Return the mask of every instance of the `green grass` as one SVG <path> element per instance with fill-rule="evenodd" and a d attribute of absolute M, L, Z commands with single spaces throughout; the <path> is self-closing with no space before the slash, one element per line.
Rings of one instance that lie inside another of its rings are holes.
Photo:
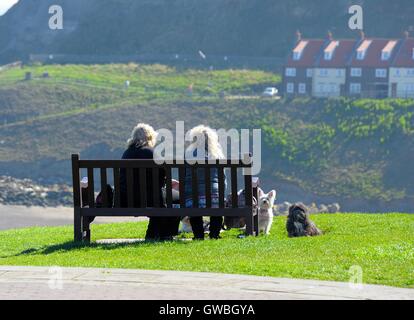
<path fill-rule="evenodd" d="M 182 70 L 163 65 L 140 65 L 131 63 L 127 64 L 83 65 L 41 65 L 27 66 L 23 68 L 14 68 L 0 72 L 0 84 L 5 86 L 18 84 L 24 79 L 26 72 L 31 72 L 34 80 L 29 82 L 33 85 L 57 83 L 61 85 L 70 85 L 79 87 L 118 91 L 124 91 L 124 81 L 129 80 L 131 84 L 128 92 L 143 95 L 149 92 L 157 92 L 170 98 L 176 93 L 184 93 L 190 84 L 193 84 L 194 93 L 205 94 L 218 94 L 222 91 L 244 93 L 251 92 L 251 86 L 263 85 L 259 89 L 263 90 L 263 86 L 281 82 L 280 75 L 268 72 L 249 70 L 215 70 L 209 71 L 188 69 Z M 50 74 L 50 79 L 43 79 L 42 74 L 46 71 Z"/>
<path fill-rule="evenodd" d="M 163 65 L 140 65 L 132 63 L 128 64 L 80 65 L 34 65 L 0 71 L 0 100 L 4 98 L 6 107 L 0 109 L 0 116 L 4 117 L 7 123 L 0 123 L 0 127 L 14 126 L 51 119 L 57 119 L 67 116 L 94 112 L 98 110 L 128 107 L 136 105 L 162 105 L 166 106 L 176 103 L 184 104 L 205 103 L 216 103 L 221 100 L 220 96 L 222 92 L 229 94 L 258 94 L 267 86 L 278 84 L 281 80 L 280 75 L 269 72 L 250 70 L 214 70 L 210 71 L 187 69 L 181 70 Z M 24 81 L 25 72 L 32 72 L 32 81 Z M 126 80 L 130 80 L 130 87 L 126 91 L 124 84 Z M 189 97 L 188 88 L 193 85 L 193 94 Z M 46 70 L 49 74 L 49 79 L 41 77 Z"/>
<path fill-rule="evenodd" d="M 288 239 L 285 229 L 286 217 L 276 217 L 271 236 L 266 237 L 237 239 L 238 231 L 225 232 L 222 239 L 218 241 L 191 242 L 181 241 L 162 243 L 148 243 L 121 245 L 77 245 L 72 243 L 72 227 L 34 228 L 0 232 L 0 265 L 39 266 L 67 266 L 146 269 L 215 272 L 281 277 L 345 281 L 350 278 L 349 268 L 356 265 L 362 267 L 364 283 L 379 284 L 414 288 L 414 215 L 403 214 L 370 215 L 364 214 L 339 214 L 335 215 L 317 215 L 312 218 L 324 232 L 322 237 Z M 116 238 L 139 238 L 144 236 L 147 223 L 124 223 L 122 224 L 96 225 L 92 227 L 93 240 Z"/>

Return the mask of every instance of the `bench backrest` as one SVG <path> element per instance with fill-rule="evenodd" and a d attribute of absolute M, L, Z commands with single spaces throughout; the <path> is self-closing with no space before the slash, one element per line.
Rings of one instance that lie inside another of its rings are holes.
<path fill-rule="evenodd" d="M 174 169 L 178 171 L 178 176 L 180 192 L 180 208 L 185 208 L 184 190 L 185 182 L 185 169 L 191 168 L 192 172 L 192 198 L 195 215 L 199 214 L 198 203 L 199 199 L 198 190 L 198 181 L 197 172 L 204 169 L 205 181 L 206 210 L 212 207 L 211 183 L 209 183 L 212 168 L 218 170 L 219 194 L 219 201 L 218 208 L 222 214 L 226 208 L 225 203 L 225 179 L 224 170 L 228 169 L 230 173 L 227 177 L 227 184 L 230 185 L 232 198 L 232 209 L 237 209 L 239 205 L 237 197 L 238 187 L 238 171 L 243 169 L 243 177 L 246 202 L 243 209 L 252 209 L 252 198 L 253 194 L 251 170 L 252 162 L 250 157 L 238 160 L 221 160 L 214 163 L 204 163 L 190 164 L 174 161 L 160 165 L 151 160 L 80 160 L 79 155 L 73 154 L 72 159 L 74 208 L 81 208 L 82 198 L 80 183 L 80 171 L 87 169 L 88 185 L 88 203 L 90 214 L 98 214 L 100 209 L 96 209 L 94 189 L 95 189 L 94 180 L 95 182 L 94 170 L 100 170 L 100 189 L 102 193 L 103 204 L 101 212 L 115 212 L 110 210 L 105 210 L 108 206 L 108 195 L 107 191 L 108 171 L 112 171 L 114 186 L 115 190 L 113 208 L 121 208 L 120 177 L 120 169 L 126 169 L 127 199 L 127 209 L 147 209 L 147 170 L 151 170 L 154 201 L 154 208 L 162 201 L 159 194 L 159 169 L 165 170 L 166 176 L 166 201 L 167 209 L 173 209 L 172 192 L 172 178 Z M 134 170 L 139 170 L 139 195 L 134 194 Z M 134 196 L 140 197 L 139 208 L 134 208 Z M 187 209 L 186 215 L 191 215 L 192 211 Z M 236 215 L 237 210 L 233 210 L 232 215 Z"/>

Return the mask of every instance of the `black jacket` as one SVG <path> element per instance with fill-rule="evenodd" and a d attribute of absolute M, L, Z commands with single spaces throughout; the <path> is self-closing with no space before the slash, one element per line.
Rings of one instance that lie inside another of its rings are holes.
<path fill-rule="evenodd" d="M 160 206 L 163 207 L 165 206 L 162 195 L 162 188 L 166 182 L 166 176 L 164 168 L 159 170 L 159 186 L 158 190 L 153 190 L 153 174 L 152 176 L 153 169 L 146 169 L 146 183 L 147 203 L 147 207 L 154 207 L 154 192 L 159 192 Z M 148 159 L 153 160 L 153 149 L 149 147 L 141 147 L 131 146 L 123 153 L 122 159 Z M 121 207 L 128 207 L 127 188 L 126 169 L 121 167 L 120 174 Z M 139 174 L 139 170 L 135 168 L 133 173 L 134 201 L 134 207 L 139 208 L 140 206 Z"/>

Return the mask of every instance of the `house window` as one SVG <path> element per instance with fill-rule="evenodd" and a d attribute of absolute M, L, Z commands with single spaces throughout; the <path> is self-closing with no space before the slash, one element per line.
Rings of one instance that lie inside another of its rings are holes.
<path fill-rule="evenodd" d="M 320 83 L 318 83 L 317 86 L 317 92 L 323 92 L 324 90 L 324 85 Z"/>
<path fill-rule="evenodd" d="M 287 93 L 294 93 L 294 83 L 287 83 Z"/>
<path fill-rule="evenodd" d="M 295 77 L 296 75 L 296 68 L 286 68 L 286 73 L 285 73 L 287 77 Z"/>
<path fill-rule="evenodd" d="M 306 92 L 306 84 L 304 83 L 300 83 L 299 86 L 298 90 L 300 94 L 305 94 Z"/>
<path fill-rule="evenodd" d="M 337 69 L 336 75 L 338 76 L 336 77 L 342 77 L 343 75 L 343 70 L 341 69 Z"/>
<path fill-rule="evenodd" d="M 412 68 L 408 69 L 407 70 L 407 76 L 409 77 L 413 77 L 414 75 L 414 69 Z"/>
<path fill-rule="evenodd" d="M 363 50 L 357 52 L 357 60 L 363 60 L 365 56 L 365 51 L 361 51 Z"/>
<path fill-rule="evenodd" d="M 395 77 L 400 77 L 401 75 L 401 70 L 400 69 L 396 69 L 395 72 Z"/>
<path fill-rule="evenodd" d="M 361 77 L 362 75 L 362 69 L 360 68 L 351 68 L 351 76 L 354 77 Z"/>
<path fill-rule="evenodd" d="M 322 77 L 324 77 L 328 76 L 328 70 L 326 69 L 320 69 L 319 71 L 319 75 Z"/>
<path fill-rule="evenodd" d="M 333 57 L 332 51 L 328 51 L 330 52 L 325 52 L 324 55 L 324 59 L 327 60 L 332 60 L 332 55 Z"/>
<path fill-rule="evenodd" d="M 388 51 L 383 51 L 381 57 L 382 60 L 384 61 L 389 60 L 390 56 L 390 52 Z"/>
<path fill-rule="evenodd" d="M 350 86 L 350 93 L 353 94 L 360 94 L 361 92 L 361 84 L 359 83 L 351 83 Z"/>
<path fill-rule="evenodd" d="M 301 56 L 301 52 L 296 51 L 294 52 L 293 53 L 293 60 L 300 60 Z"/>
<path fill-rule="evenodd" d="M 387 76 L 387 69 L 376 69 L 376 77 L 379 78 L 386 78 Z"/>
<path fill-rule="evenodd" d="M 413 83 L 409 83 L 405 85 L 405 96 L 406 98 L 411 97 L 414 95 L 414 85 Z"/>
<path fill-rule="evenodd" d="M 310 78 L 313 76 L 313 69 L 308 68 L 306 72 L 307 77 Z"/>
<path fill-rule="evenodd" d="M 414 47 L 412 50 L 412 57 L 414 61 Z"/>

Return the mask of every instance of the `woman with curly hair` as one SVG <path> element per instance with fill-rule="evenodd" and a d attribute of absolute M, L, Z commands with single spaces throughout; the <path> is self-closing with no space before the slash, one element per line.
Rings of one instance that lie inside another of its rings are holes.
<path fill-rule="evenodd" d="M 186 155 L 186 160 L 198 161 L 202 160 L 206 161 L 211 160 L 225 159 L 222 147 L 219 142 L 217 133 L 208 126 L 200 125 L 190 130 L 189 137 L 192 143 L 187 150 Z M 210 173 L 210 181 L 205 181 L 205 173 L 204 169 L 197 169 L 198 187 L 198 203 L 199 208 L 206 208 L 206 200 L 205 187 L 206 183 L 211 183 L 212 208 L 219 206 L 219 185 L 218 170 L 213 168 Z M 188 166 L 185 171 L 185 205 L 188 209 L 193 207 L 192 190 L 192 169 Z M 210 233 L 209 235 L 211 239 L 219 239 L 224 217 L 210 217 Z M 204 239 L 203 217 L 191 217 L 190 221 L 193 231 L 195 239 L 200 240 Z"/>

